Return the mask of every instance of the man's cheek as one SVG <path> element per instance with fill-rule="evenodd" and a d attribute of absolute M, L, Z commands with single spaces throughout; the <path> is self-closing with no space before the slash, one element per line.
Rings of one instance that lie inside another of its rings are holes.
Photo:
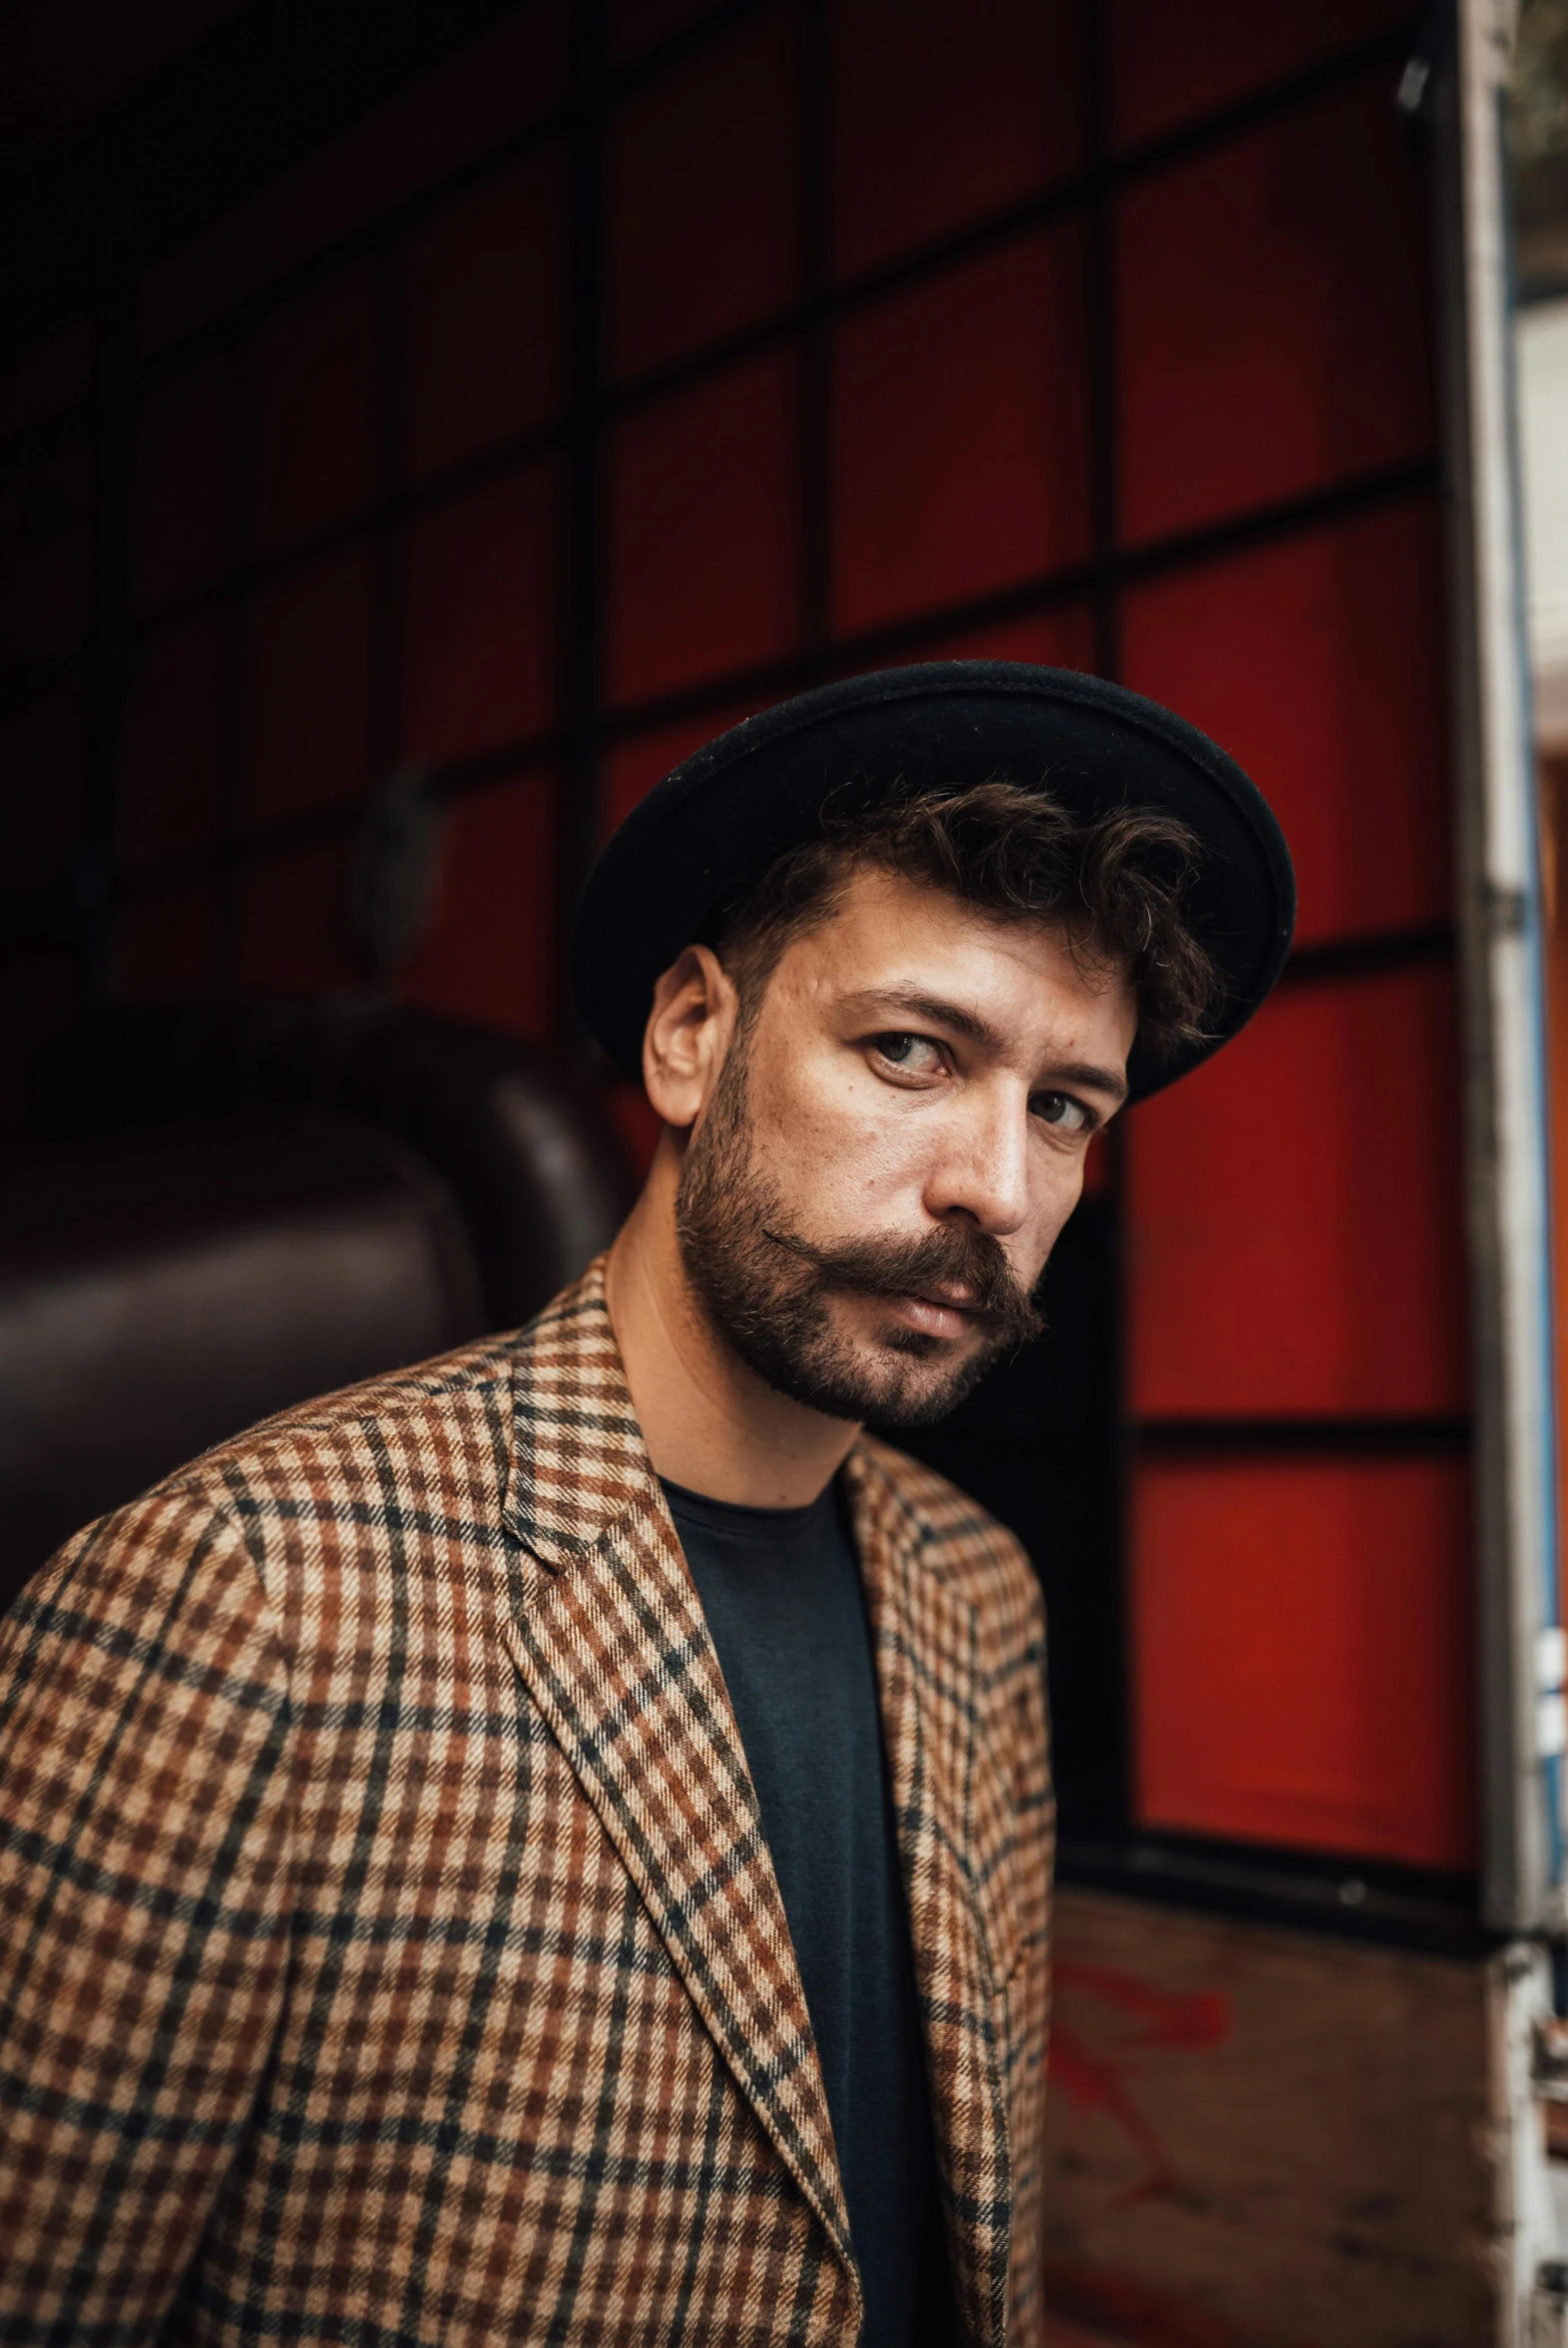
<path fill-rule="evenodd" d="M 897 1154 L 865 1145 L 836 1150 L 821 1146 L 805 1154 L 801 1178 L 815 1206 L 825 1221 L 851 1235 L 916 1224 L 919 1211 L 919 1182 L 908 1174 Z"/>

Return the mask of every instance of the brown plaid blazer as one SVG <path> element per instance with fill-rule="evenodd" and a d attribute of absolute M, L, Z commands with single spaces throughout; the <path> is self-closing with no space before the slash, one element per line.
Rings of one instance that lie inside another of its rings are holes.
<path fill-rule="evenodd" d="M 350 2343 L 352 2348 L 611 2343 L 852 2343 L 861 2311 L 827 2109 L 783 1907 L 718 1660 L 633 1411 L 596 1267 L 527 1329 L 293 1411 L 217 1450 L 68 1544 L 0 1626 L 0 2342 Z M 847 1462 L 908 1896 L 956 2297 L 968 2342 L 1036 2341 L 1050 1815 L 1038 1588 L 1016 1544 L 940 1478 L 867 1438 Z"/>

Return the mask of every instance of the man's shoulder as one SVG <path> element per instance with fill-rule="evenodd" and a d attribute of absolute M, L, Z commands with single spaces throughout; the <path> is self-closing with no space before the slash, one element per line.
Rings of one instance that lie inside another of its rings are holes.
<path fill-rule="evenodd" d="M 530 1409 L 533 1390 L 582 1350 L 581 1323 L 592 1321 L 593 1267 L 520 1329 L 484 1336 L 444 1353 L 299 1402 L 218 1442 L 79 1533 L 58 1552 L 49 1569 L 93 1582 L 158 1565 L 176 1578 L 195 1554 L 245 1557 L 271 1597 L 317 1565 L 338 1573 L 351 1556 L 361 1568 L 406 1570 L 417 1554 L 454 1563 L 457 1549 L 488 1553 L 503 1542 L 503 1509 L 511 1481 L 518 1406 Z"/>
<path fill-rule="evenodd" d="M 482 1418 L 509 1393 L 521 1331 L 485 1336 L 448 1352 L 294 1404 L 209 1448 L 157 1483 L 147 1497 L 207 1494 L 220 1504 L 252 1485 L 274 1485 L 280 1477 L 311 1476 L 323 1466 L 359 1464 L 372 1457 L 424 1458 L 435 1471 L 436 1455 L 428 1445 L 467 1420 Z"/>
<path fill-rule="evenodd" d="M 213 1446 L 77 1533 L 33 1577 L 17 1602 L 15 1621 L 157 1622 L 194 1604 L 211 1612 L 216 1591 L 255 1624 L 271 1624 L 291 1654 L 300 1636 L 309 1592 L 357 1584 L 364 1604 L 382 1605 L 392 1576 L 406 1589 L 420 1559 L 449 1572 L 467 1552 L 476 1567 L 501 1540 L 501 1506 L 511 1425 L 509 1391 L 520 1331 L 483 1338 L 436 1357 L 298 1403 Z M 205 1653 L 205 1634 L 185 1627 L 178 1632 Z M 330 1607 L 315 1630 L 337 1617 Z"/>
<path fill-rule="evenodd" d="M 230 1487 L 252 1469 L 272 1472 L 280 1462 L 392 1444 L 402 1453 L 443 1432 L 511 1409 L 575 1364 L 585 1348 L 584 1332 L 596 1333 L 597 1262 L 520 1327 L 474 1339 L 452 1350 L 292 1405 L 209 1449 L 155 1487 L 160 1491 L 207 1481 Z"/>
<path fill-rule="evenodd" d="M 993 1626 L 1010 1619 L 1032 1641 L 1042 1625 L 1043 1609 L 1037 1576 L 1019 1539 L 974 1499 L 942 1474 L 881 1438 L 865 1434 L 858 1439 L 854 1453 L 868 1476 L 876 1480 L 906 1517 L 928 1561 L 957 1585 Z"/>

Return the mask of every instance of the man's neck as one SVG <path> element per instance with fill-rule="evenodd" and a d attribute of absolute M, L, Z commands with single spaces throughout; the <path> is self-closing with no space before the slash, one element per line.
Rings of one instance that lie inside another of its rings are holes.
<path fill-rule="evenodd" d="M 710 1326 L 687 1282 L 676 1229 L 675 1202 L 680 1161 L 674 1138 L 665 1136 L 643 1194 L 611 1249 L 606 1280 L 607 1303 L 643 1433 L 656 1471 L 670 1481 L 718 1499 L 756 1506 L 799 1506 L 813 1500 L 835 1473 L 858 1431 L 854 1424 L 823 1415 L 782 1394 L 745 1366 Z"/>

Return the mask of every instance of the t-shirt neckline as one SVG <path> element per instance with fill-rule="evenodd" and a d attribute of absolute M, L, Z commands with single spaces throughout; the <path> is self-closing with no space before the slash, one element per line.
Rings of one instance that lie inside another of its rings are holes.
<path fill-rule="evenodd" d="M 787 1507 L 764 1507 L 724 1500 L 661 1477 L 661 1483 L 673 1512 L 716 1532 L 764 1540 L 785 1540 L 815 1529 L 818 1522 L 830 1515 L 835 1502 L 836 1475 L 813 1500 L 803 1505 Z"/>

